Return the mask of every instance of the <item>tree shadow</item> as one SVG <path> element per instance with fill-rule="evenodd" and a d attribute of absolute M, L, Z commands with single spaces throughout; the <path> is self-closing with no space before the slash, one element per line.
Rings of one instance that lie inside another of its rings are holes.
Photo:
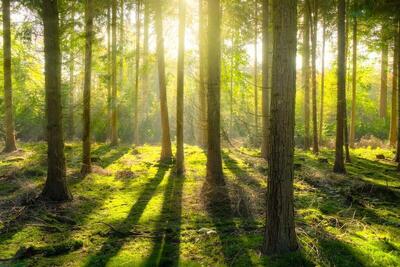
<path fill-rule="evenodd" d="M 120 146 L 116 147 L 109 144 L 104 144 L 92 151 L 92 159 L 93 163 L 97 164 L 103 168 L 107 167 L 119 159 L 128 152 L 130 148 L 127 146 Z"/>
<path fill-rule="evenodd" d="M 160 164 L 157 172 L 153 178 L 149 180 L 138 199 L 136 201 L 131 208 L 128 215 L 124 221 L 120 223 L 119 227 L 115 227 L 127 233 L 135 228 L 138 222 L 148 203 L 149 203 L 169 168 L 169 165 Z M 109 236 L 100 249 L 96 254 L 90 256 L 85 266 L 105 266 L 110 259 L 117 254 L 122 247 L 126 240 L 112 232 L 111 232 Z"/>
<path fill-rule="evenodd" d="M 168 183 L 164 192 L 164 199 L 160 217 L 156 226 L 156 234 L 153 240 L 154 245 L 151 253 L 145 265 L 146 266 L 179 266 L 180 246 L 181 219 L 182 209 L 182 190 L 185 178 L 185 176 L 177 176 L 173 169 L 168 179 Z"/>

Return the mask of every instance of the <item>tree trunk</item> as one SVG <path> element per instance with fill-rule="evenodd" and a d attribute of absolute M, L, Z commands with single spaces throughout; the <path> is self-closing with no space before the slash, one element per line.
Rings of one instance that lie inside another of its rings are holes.
<path fill-rule="evenodd" d="M 220 0 L 208 0 L 208 82 L 208 94 L 207 100 L 208 114 L 207 118 L 208 122 L 208 142 L 207 165 L 207 183 L 210 185 L 224 185 L 225 183 L 223 178 L 221 154 L 220 133 L 220 95 L 221 53 L 221 11 Z"/>
<path fill-rule="evenodd" d="M 231 49 L 230 58 L 230 93 L 229 91 L 230 99 L 230 112 L 229 129 L 229 133 L 232 134 L 233 128 L 233 104 L 234 106 L 233 99 L 233 88 L 234 84 L 233 83 L 233 79 L 234 63 L 234 47 L 235 49 L 234 40 L 234 33 L 232 29 L 231 38 L 231 45 L 232 45 Z"/>
<path fill-rule="evenodd" d="M 159 1 L 158 3 L 154 3 L 155 17 L 155 29 L 157 37 L 157 55 L 158 69 L 159 85 L 160 103 L 162 134 L 162 142 L 161 161 L 167 161 L 171 160 L 172 156 L 169 122 L 167 100 L 165 69 L 164 46 L 163 29 L 162 18 L 162 10 L 161 6 L 163 1 Z"/>
<path fill-rule="evenodd" d="M 303 63 L 302 70 L 303 77 L 304 97 L 304 120 L 305 118 L 304 125 L 305 130 L 304 143 L 304 147 L 307 151 L 310 146 L 310 19 L 309 0 L 304 0 L 304 14 L 303 37 L 303 60 L 302 65 Z"/>
<path fill-rule="evenodd" d="M 204 0 L 199 0 L 199 55 L 200 53 L 199 60 L 199 123 L 198 121 L 199 129 L 199 145 L 203 147 L 207 146 L 207 91 L 207 59 L 206 57 L 207 53 L 207 49 L 206 45 L 207 39 L 206 27 L 207 23 L 206 13 L 206 9 L 204 6 Z"/>
<path fill-rule="evenodd" d="M 11 43 L 10 8 L 10 0 L 3 0 L 2 10 L 3 12 L 3 53 L 4 61 L 3 59 L 4 73 L 4 100 L 5 112 L 4 116 L 5 132 L 5 147 L 3 151 L 8 153 L 17 150 L 16 146 L 14 125 L 12 96 L 11 59 Z"/>
<path fill-rule="evenodd" d="M 386 118 L 387 108 L 387 79 L 388 59 L 388 46 L 385 42 L 382 47 L 381 62 L 381 80 L 380 101 L 380 117 L 382 118 Z"/>
<path fill-rule="evenodd" d="M 352 105 L 351 120 L 350 133 L 350 137 L 349 141 L 351 147 L 354 147 L 355 137 L 355 131 L 356 109 L 356 101 L 357 71 L 357 19 L 358 18 L 354 17 L 353 28 L 353 43 L 352 64 L 353 64 L 352 71 Z"/>
<path fill-rule="evenodd" d="M 142 73 L 141 92 L 142 90 L 141 113 L 142 115 L 147 117 L 147 104 L 149 95 L 150 95 L 148 83 L 149 63 L 149 33 L 150 13 L 149 0 L 144 0 L 144 11 L 143 40 L 143 44 Z M 146 142 L 144 135 L 142 142 Z"/>
<path fill-rule="evenodd" d="M 338 0 L 338 18 L 337 22 L 338 28 L 338 64 L 337 95 L 336 138 L 335 157 L 335 161 L 333 171 L 337 173 L 344 173 L 346 172 L 344 164 L 343 150 L 344 140 L 344 131 L 345 123 L 344 119 L 345 111 L 345 103 L 346 69 L 346 32 L 345 28 L 346 6 L 345 0 Z"/>
<path fill-rule="evenodd" d="M 112 70 L 112 81 L 111 104 L 111 145 L 114 146 L 118 145 L 117 119 L 117 82 L 117 69 L 116 71 L 117 59 L 116 33 L 117 5 L 117 0 L 112 0 L 112 23 L 111 27 L 112 29 L 112 62 L 111 66 Z"/>
<path fill-rule="evenodd" d="M 135 145 L 139 145 L 139 107 L 139 98 L 138 100 L 139 94 L 139 78 L 140 56 L 140 32 L 141 32 L 140 28 L 141 24 L 140 19 L 140 12 L 141 0 L 137 0 L 136 22 L 136 42 L 135 75 L 135 82 L 134 103 L 134 120 L 133 125 L 134 133 L 133 140 L 135 144 Z"/>
<path fill-rule="evenodd" d="M 69 140 L 73 140 L 75 134 L 74 115 L 74 106 L 75 82 L 74 75 L 75 77 L 74 71 L 75 73 L 75 52 L 73 46 L 74 48 L 74 38 L 73 38 L 75 30 L 75 14 L 74 5 L 72 8 L 71 21 L 72 19 L 71 27 L 72 29 L 70 37 L 70 45 L 69 43 L 70 49 L 69 76 L 69 80 L 68 103 L 68 108 L 67 123 L 68 121 L 67 130 L 67 136 Z"/>
<path fill-rule="evenodd" d="M 254 17 L 255 21 L 254 36 L 254 105 L 255 105 L 254 109 L 255 113 L 254 112 L 255 118 L 254 116 L 255 124 L 255 139 L 253 140 L 257 141 L 258 139 L 258 87 L 258 65 L 257 67 L 258 61 L 257 53 L 258 47 L 257 43 L 258 39 L 258 5 L 257 7 L 258 0 L 254 0 Z"/>
<path fill-rule="evenodd" d="M 112 70 L 111 66 L 112 66 L 111 45 L 111 5 L 109 5 L 107 11 L 107 117 L 108 121 L 107 126 L 107 138 L 111 140 L 111 124 L 112 118 L 111 120 L 112 108 L 111 102 L 112 96 L 111 97 L 112 88 Z"/>
<path fill-rule="evenodd" d="M 90 111 L 91 91 L 91 79 L 92 57 L 92 50 L 93 28 L 93 0 L 86 0 L 85 11 L 85 30 L 86 34 L 85 47 L 85 75 L 84 80 L 83 103 L 83 133 L 82 137 L 83 145 L 83 154 L 81 171 L 81 175 L 84 176 L 92 172 L 91 161 L 91 115 Z"/>
<path fill-rule="evenodd" d="M 392 101 L 391 114 L 390 135 L 390 145 L 394 147 L 396 145 L 397 135 L 397 108 L 398 110 L 397 101 L 397 93 L 398 73 L 397 58 L 398 58 L 400 50 L 399 43 L 399 39 L 400 37 L 396 30 L 395 31 L 393 60 L 393 68 L 392 89 Z"/>
<path fill-rule="evenodd" d="M 325 81 L 325 58 L 326 38 L 326 25 L 325 16 L 323 19 L 323 27 L 322 54 L 321 59 L 322 57 L 321 70 L 321 95 L 320 112 L 319 131 L 319 141 L 322 142 L 323 130 L 324 107 Z"/>
<path fill-rule="evenodd" d="M 397 86 L 398 84 L 397 91 L 397 107 L 398 105 L 397 113 L 398 111 L 397 118 L 397 142 L 396 157 L 395 159 L 399 164 L 397 167 L 397 170 L 400 171 L 400 50 L 399 49 L 397 56 L 397 70 L 398 68 L 397 77 Z M 398 16 L 397 19 L 397 34 L 399 38 L 397 40 L 397 47 L 399 47 L 400 49 L 400 16 Z"/>
<path fill-rule="evenodd" d="M 66 180 L 66 169 L 64 151 L 64 146 L 62 120 L 61 89 L 61 55 L 59 39 L 59 17 L 57 0 L 51 1 L 46 1 L 42 0 L 42 14 L 44 30 L 45 73 L 45 94 L 47 125 L 47 134 L 48 150 L 47 167 L 48 165 L 47 177 L 42 194 L 42 198 L 53 201 L 65 201 L 73 198 L 68 188 Z"/>
<path fill-rule="evenodd" d="M 313 134 L 313 153 L 319 153 L 318 140 L 318 135 L 317 112 L 317 84 L 316 61 L 317 45 L 318 23 L 318 10 L 317 1 L 313 0 L 313 4 L 312 37 L 312 92 L 312 112 Z"/>
<path fill-rule="evenodd" d="M 176 113 L 177 121 L 177 141 L 176 164 L 176 171 L 179 176 L 184 172 L 184 142 L 183 138 L 184 108 L 184 64 L 185 42 L 185 21 L 186 11 L 185 0 L 179 0 L 179 48 L 178 55 L 177 78 L 177 115 Z"/>
<path fill-rule="evenodd" d="M 267 213 L 266 228 L 264 246 L 264 253 L 269 254 L 279 254 L 297 250 L 298 247 L 295 230 L 294 214 L 293 185 L 294 172 L 293 168 L 294 154 L 295 97 L 296 81 L 297 9 L 297 0 L 282 0 L 280 1 L 274 1 L 273 8 L 274 34 L 273 54 L 272 87 L 271 100 L 270 151 L 268 175 L 267 198 Z"/>
<path fill-rule="evenodd" d="M 269 67 L 270 63 L 268 54 L 270 50 L 269 43 L 269 24 L 270 19 L 269 8 L 269 0 L 263 0 L 262 4 L 263 6 L 262 30 L 263 40 L 263 52 L 262 75 L 262 140 L 261 151 L 262 157 L 266 160 L 268 160 L 269 146 L 269 109 L 270 111 L 269 83 L 270 78 L 269 75 Z"/>

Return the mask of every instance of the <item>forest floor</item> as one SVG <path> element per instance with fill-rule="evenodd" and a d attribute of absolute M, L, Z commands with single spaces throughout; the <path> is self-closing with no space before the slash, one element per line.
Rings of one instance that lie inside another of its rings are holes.
<path fill-rule="evenodd" d="M 295 169 L 295 190 L 296 230 L 301 248 L 300 252 L 289 254 L 283 257 L 261 257 L 265 215 L 266 163 L 252 150 L 245 149 L 223 150 L 224 171 L 229 198 L 221 198 L 225 205 L 206 205 L 202 200 L 202 187 L 204 183 L 206 157 L 200 148 L 186 145 L 186 174 L 178 178 L 174 173 L 174 165 L 159 164 L 160 147 L 148 145 L 136 148 L 122 145 L 116 148 L 103 144 L 94 144 L 93 151 L 94 173 L 83 179 L 78 176 L 81 156 L 80 143 L 68 143 L 65 148 L 68 168 L 68 180 L 74 199 L 70 202 L 62 204 L 46 204 L 34 199 L 40 192 L 46 176 L 46 147 L 44 143 L 20 143 L 21 151 L 0 156 L 0 266 L 158 266 L 311 266 L 400 266 L 400 176 L 391 160 L 393 152 L 389 150 L 360 148 L 351 151 L 352 163 L 346 164 L 348 175 L 332 174 L 333 150 L 322 150 L 319 156 L 296 150 Z"/>

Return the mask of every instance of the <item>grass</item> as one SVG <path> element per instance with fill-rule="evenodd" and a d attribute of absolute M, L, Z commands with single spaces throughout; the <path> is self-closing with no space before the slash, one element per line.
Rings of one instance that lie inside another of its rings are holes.
<path fill-rule="evenodd" d="M 206 158 L 202 149 L 194 146 L 185 146 L 186 172 L 184 176 L 175 176 L 173 164 L 167 165 L 158 163 L 160 147 L 147 145 L 135 148 L 125 145 L 113 148 L 105 144 L 95 144 L 93 148 L 94 173 L 83 179 L 78 176 L 81 149 L 79 143 L 67 143 L 66 150 L 69 183 L 75 200 L 62 204 L 46 204 L 34 200 L 43 185 L 46 172 L 46 148 L 44 143 L 21 144 L 22 151 L 7 155 L 0 155 L 0 259 L 13 258 L 22 247 L 39 252 L 14 261 L 0 261 L 1 266 L 201 266 L 400 266 L 400 177 L 390 159 L 393 155 L 390 150 L 358 149 L 352 150 L 352 163 L 346 164 L 348 175 L 336 175 L 331 172 L 334 154 L 331 150 L 323 150 L 318 157 L 308 152 L 296 151 L 295 205 L 296 209 L 296 230 L 301 248 L 299 252 L 277 257 L 262 257 L 260 251 L 263 239 L 263 230 L 265 215 L 266 163 L 257 156 L 257 150 L 223 150 L 224 172 L 227 185 L 215 199 L 218 205 L 203 202 L 201 193 L 204 182 Z M 76 242 L 83 245 L 64 249 L 63 244 L 70 244 Z M 377 160 L 378 153 L 384 155 L 385 159 Z M 61 248 L 62 253 L 53 252 L 54 248 Z"/>

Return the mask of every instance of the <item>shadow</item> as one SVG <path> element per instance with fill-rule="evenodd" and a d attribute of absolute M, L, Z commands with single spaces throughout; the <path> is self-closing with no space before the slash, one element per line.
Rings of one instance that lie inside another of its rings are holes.
<path fill-rule="evenodd" d="M 341 266 L 356 267 L 360 267 L 365 266 L 357 257 L 355 252 L 353 248 L 349 245 L 343 242 L 332 237 L 326 238 L 318 240 L 318 244 L 324 263 L 323 265 L 330 266 Z"/>
<path fill-rule="evenodd" d="M 176 176 L 175 171 L 172 170 L 168 180 L 164 194 L 163 204 L 160 217 L 156 226 L 156 235 L 153 241 L 154 246 L 150 255 L 145 265 L 150 267 L 155 266 L 179 266 L 180 246 L 180 242 L 182 203 L 182 190 L 185 176 Z"/>
<path fill-rule="evenodd" d="M 116 147 L 109 144 L 104 144 L 93 150 L 91 154 L 92 156 L 92 162 L 102 167 L 102 168 L 106 168 L 107 167 L 119 159 L 129 151 L 130 147 L 126 146 L 120 146 Z"/>
<path fill-rule="evenodd" d="M 124 221 L 116 228 L 127 233 L 128 232 L 134 229 L 146 207 L 152 198 L 157 188 L 163 179 L 165 175 L 169 168 L 169 165 L 163 165 L 161 163 L 157 172 L 153 178 L 149 180 L 138 199 L 136 201 L 131 208 L 128 215 Z M 110 232 L 108 239 L 105 241 L 99 251 L 95 254 L 89 257 L 88 262 L 83 266 L 105 266 L 110 259 L 116 255 L 121 248 L 125 242 L 123 237 L 116 235 L 112 232 Z"/>

